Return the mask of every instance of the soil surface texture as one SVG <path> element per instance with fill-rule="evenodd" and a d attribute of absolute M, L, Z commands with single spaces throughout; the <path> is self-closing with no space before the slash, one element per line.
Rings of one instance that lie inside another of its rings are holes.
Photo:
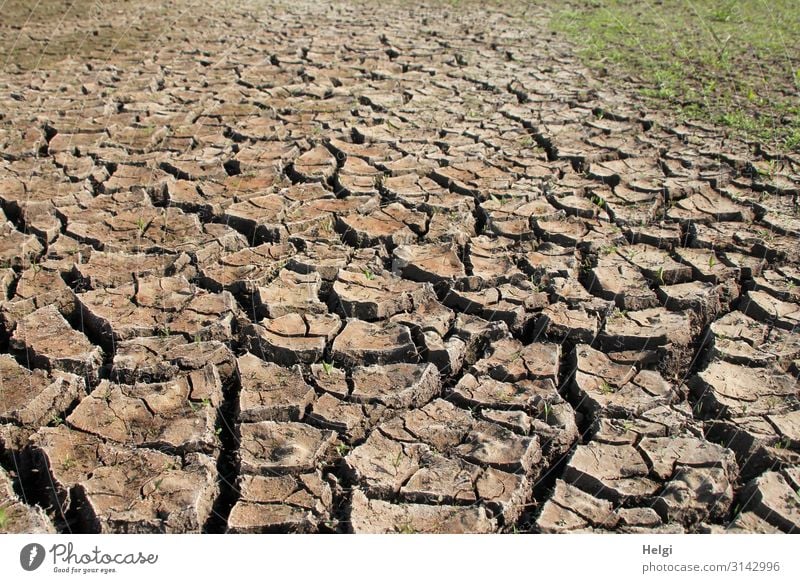
<path fill-rule="evenodd" d="M 64 3 L 57 15 L 30 17 L 14 1 L 0 28 L 4 53 L 0 89 L 0 532 L 126 532 L 571 533 L 798 532 L 800 528 L 800 158 L 756 148 L 712 126 L 679 124 L 582 66 L 568 42 L 547 31 L 548 9 L 531 7 L 524 21 L 496 6 L 377 2 L 145 2 Z"/>

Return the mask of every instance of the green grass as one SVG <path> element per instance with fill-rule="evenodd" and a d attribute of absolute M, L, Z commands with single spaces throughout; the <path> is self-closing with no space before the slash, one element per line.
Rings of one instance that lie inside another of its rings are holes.
<path fill-rule="evenodd" d="M 800 150 L 800 4 L 795 0 L 667 0 L 657 3 L 652 0 L 594 0 L 582 2 L 571 1 L 555 9 L 550 25 L 552 29 L 566 35 L 576 46 L 582 60 L 601 74 L 612 76 L 633 76 L 639 79 L 641 95 L 655 107 L 666 107 L 683 120 L 695 120 L 719 124 L 746 138 L 783 150 Z"/>

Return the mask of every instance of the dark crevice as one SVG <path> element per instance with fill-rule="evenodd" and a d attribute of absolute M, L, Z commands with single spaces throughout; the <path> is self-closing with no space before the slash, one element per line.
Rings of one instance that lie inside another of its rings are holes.
<path fill-rule="evenodd" d="M 224 533 L 227 529 L 228 518 L 232 509 L 241 496 L 238 487 L 240 471 L 238 452 L 240 437 L 238 425 L 239 395 L 242 386 L 237 374 L 235 380 L 225 389 L 223 402 L 217 411 L 216 425 L 222 446 L 217 462 L 217 481 L 219 489 L 219 493 L 212 507 L 211 515 L 203 526 L 202 533 Z"/>

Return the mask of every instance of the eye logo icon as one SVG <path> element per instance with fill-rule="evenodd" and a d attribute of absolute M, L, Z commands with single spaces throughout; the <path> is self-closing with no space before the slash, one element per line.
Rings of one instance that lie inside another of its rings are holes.
<path fill-rule="evenodd" d="M 44 547 L 37 543 L 30 543 L 23 547 L 20 553 L 20 563 L 23 569 L 27 571 L 33 571 L 39 568 L 42 564 L 45 558 L 46 553 Z"/>

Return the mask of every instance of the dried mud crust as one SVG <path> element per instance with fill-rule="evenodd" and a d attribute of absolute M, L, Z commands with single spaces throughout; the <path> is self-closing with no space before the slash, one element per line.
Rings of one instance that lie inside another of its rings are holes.
<path fill-rule="evenodd" d="M 582 69 L 559 38 L 540 34 L 545 11 L 523 21 L 487 8 L 454 9 L 438 3 L 411 8 L 376 4 L 253 3 L 201 15 L 172 4 L 179 26 L 149 48 L 74 55 L 38 70 L 4 67 L 0 124 L 0 531 L 17 532 L 797 532 L 800 528 L 800 348 L 799 159 L 729 138 L 712 127 L 678 125 Z M 144 1 L 118 15 L 125 25 L 153 19 Z M 67 18 L 61 28 L 89 36 L 89 23 Z M 13 32 L 39 38 L 35 21 Z M 12 44 L 11 29 L 0 31 L 0 44 Z"/>

